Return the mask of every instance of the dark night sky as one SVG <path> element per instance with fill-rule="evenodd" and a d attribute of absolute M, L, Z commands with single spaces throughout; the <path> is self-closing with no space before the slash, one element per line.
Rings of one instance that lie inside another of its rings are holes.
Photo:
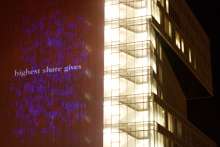
<path fill-rule="evenodd" d="M 211 45 L 212 62 L 214 89 L 214 97 L 201 99 L 197 99 L 188 101 L 188 116 L 190 120 L 191 121 L 200 129 L 219 144 L 220 144 L 220 129 L 219 108 L 220 104 L 219 100 L 220 96 L 220 77 L 219 79 L 220 71 L 220 59 L 219 55 L 220 43 L 219 39 L 220 37 L 220 29 L 219 16 L 220 5 L 219 5 L 217 0 L 209 1 L 210 2 L 198 0 L 200 1 L 194 0 L 186 0 L 195 15 L 198 19 L 201 24 L 208 35 L 210 39 Z"/>

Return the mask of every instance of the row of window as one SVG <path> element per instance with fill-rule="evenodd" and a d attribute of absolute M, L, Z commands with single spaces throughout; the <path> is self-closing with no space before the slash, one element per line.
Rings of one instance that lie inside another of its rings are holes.
<path fill-rule="evenodd" d="M 174 116 L 170 113 L 168 111 L 167 116 L 167 127 L 168 131 L 169 131 L 175 135 L 182 140 L 183 140 L 184 143 L 193 146 L 208 146 L 209 144 L 210 143 L 204 140 L 206 139 L 195 131 L 189 125 L 184 123 L 179 119 Z"/>
<path fill-rule="evenodd" d="M 173 29 L 171 21 L 165 16 L 164 17 L 164 30 L 165 32 L 169 37 L 172 41 L 174 39 L 175 44 L 178 49 L 186 56 L 187 56 L 188 61 L 196 70 L 197 66 L 197 63 L 195 57 L 193 60 L 192 56 L 193 57 L 192 53 L 191 48 L 188 47 L 188 49 L 186 52 L 186 48 L 185 43 L 183 38 L 178 31 Z"/>
<path fill-rule="evenodd" d="M 170 111 L 166 109 L 167 108 L 160 105 L 161 104 L 156 103 L 154 111 L 154 113 L 156 117 L 155 121 L 159 124 L 165 128 L 176 137 L 172 138 L 165 136 L 167 135 L 162 135 L 162 138 L 157 138 L 159 143 L 162 142 L 163 146 L 164 147 L 182 147 L 183 143 L 186 145 L 191 146 L 197 147 L 204 146 L 209 146 L 210 142 L 207 141 L 200 133 L 193 129 L 194 127 L 190 125 L 186 122 L 182 118 L 177 115 L 174 114 Z M 177 140 L 181 140 L 181 144 L 179 141 L 179 144 Z M 175 138 L 177 137 L 178 139 L 176 140 Z"/>
<path fill-rule="evenodd" d="M 193 64 L 193 66 L 196 70 L 196 61 L 195 57 L 193 61 L 192 57 L 192 52 L 190 47 L 189 46 L 187 51 L 189 52 L 185 52 L 185 46 L 183 37 L 177 32 L 179 31 L 176 31 L 175 34 L 175 44 L 178 49 L 185 55 L 187 56 L 188 61 L 192 66 Z"/>

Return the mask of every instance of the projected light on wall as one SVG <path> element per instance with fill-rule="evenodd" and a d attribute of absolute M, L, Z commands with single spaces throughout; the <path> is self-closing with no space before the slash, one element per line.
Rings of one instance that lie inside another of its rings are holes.
<path fill-rule="evenodd" d="M 54 142 L 58 144 L 60 139 L 65 144 L 74 145 L 73 142 L 78 141 L 83 132 L 81 131 L 79 126 L 86 124 L 87 110 L 87 104 L 84 98 L 84 93 L 81 88 L 86 86 L 85 85 L 87 78 L 86 74 L 88 70 L 88 57 L 89 57 L 87 40 L 85 38 L 86 33 L 88 34 L 90 30 L 90 25 L 84 18 L 79 16 L 72 18 L 68 18 L 56 11 L 35 21 L 30 21 L 30 19 L 24 19 L 26 26 L 23 30 L 24 37 L 20 40 L 21 44 L 17 53 L 19 57 L 19 66 L 17 70 L 26 68 L 31 69 L 48 69 L 48 71 L 40 74 L 22 76 L 14 76 L 12 85 L 11 86 L 11 91 L 14 95 L 14 110 L 16 114 L 16 125 L 12 132 L 17 136 L 19 141 L 24 143 L 31 142 L 37 138 L 40 139 L 36 142 L 46 143 L 44 142 Z M 51 67 L 63 67 L 60 72 L 49 71 Z M 68 66 L 76 66 L 81 67 L 74 70 L 68 71 Z"/>

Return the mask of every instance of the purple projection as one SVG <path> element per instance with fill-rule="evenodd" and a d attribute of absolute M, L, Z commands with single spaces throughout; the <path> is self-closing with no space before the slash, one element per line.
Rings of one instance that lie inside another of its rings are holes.
<path fill-rule="evenodd" d="M 86 129 L 87 117 L 87 104 L 84 92 L 88 78 L 88 58 L 89 56 L 86 35 L 90 33 L 90 24 L 83 17 L 77 16 L 73 18 L 66 17 L 60 12 L 55 12 L 49 14 L 34 21 L 29 18 L 24 19 L 25 25 L 23 31 L 23 36 L 20 41 L 21 43 L 17 53 L 16 53 L 19 57 L 19 61 L 13 75 L 13 83 L 11 87 L 11 91 L 14 96 L 14 102 L 13 106 L 16 119 L 16 124 L 13 130 L 12 130 L 18 141 L 26 146 L 34 144 L 37 146 L 45 146 L 50 145 L 59 146 L 63 145 L 69 147 L 78 145 Z M 83 125 L 85 125 L 84 130 L 81 129 Z"/>

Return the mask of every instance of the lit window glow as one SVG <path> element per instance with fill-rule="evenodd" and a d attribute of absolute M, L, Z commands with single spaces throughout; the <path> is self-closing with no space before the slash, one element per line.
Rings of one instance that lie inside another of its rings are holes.
<path fill-rule="evenodd" d="M 171 23 L 168 19 L 167 17 L 163 18 L 165 19 L 164 22 L 165 24 L 164 25 L 165 33 L 169 35 L 170 38 L 172 38 L 172 27 Z"/>
<path fill-rule="evenodd" d="M 169 112 L 168 115 L 168 130 L 173 133 L 174 133 L 174 122 L 173 117 Z"/>
<path fill-rule="evenodd" d="M 152 97 L 153 94 L 157 95 L 157 83 L 152 73 L 157 73 L 157 69 L 155 53 L 157 48 L 155 31 L 150 28 L 150 20 L 153 15 L 157 22 L 160 23 L 160 10 L 157 4 L 157 0 L 144 0 L 132 1 L 120 0 L 120 4 L 118 0 L 106 0 L 105 5 L 105 16 L 104 41 L 105 45 L 104 56 L 104 105 L 104 112 L 103 147 L 149 147 L 157 144 L 162 147 L 161 143 L 155 140 L 156 135 L 149 129 L 156 131 L 156 122 L 164 126 L 165 122 L 165 113 L 162 107 L 155 112 L 154 109 L 155 106 L 153 101 L 149 101 Z"/>
<path fill-rule="evenodd" d="M 153 0 L 152 3 L 152 14 L 156 21 L 160 24 L 160 9 L 157 4 L 157 0 Z"/>
<path fill-rule="evenodd" d="M 166 0 L 166 12 L 169 13 L 169 0 Z"/>
<path fill-rule="evenodd" d="M 176 41 L 174 42 L 176 42 L 176 46 L 180 49 L 181 49 L 180 38 L 180 36 L 178 32 L 174 33 L 176 34 L 175 37 L 176 37 Z"/>
<path fill-rule="evenodd" d="M 192 60 L 192 55 L 190 47 L 189 49 L 189 61 L 191 64 Z"/>
<path fill-rule="evenodd" d="M 181 49 L 184 54 L 185 49 L 184 42 L 184 41 L 185 40 L 181 39 Z"/>

